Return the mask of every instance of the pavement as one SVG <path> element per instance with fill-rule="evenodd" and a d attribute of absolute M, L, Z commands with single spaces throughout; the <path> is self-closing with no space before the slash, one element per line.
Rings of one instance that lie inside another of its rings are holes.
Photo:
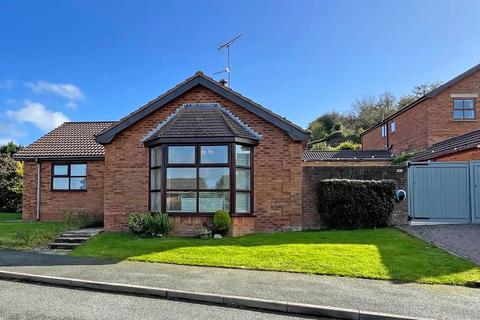
<path fill-rule="evenodd" d="M 200 320 L 209 319 L 248 319 L 283 320 L 306 319 L 301 317 L 258 312 L 249 310 L 237 309 L 176 301 L 154 299 L 146 297 L 142 297 L 76 290 L 5 281 L 0 281 L 0 319 L 34 319 L 38 320 L 53 319 L 83 319 L 87 320 L 115 319 L 124 320 L 140 319 L 144 320 L 155 319 L 171 320 L 184 319 Z"/>
<path fill-rule="evenodd" d="M 414 284 L 400 284 L 391 282 L 353 278 L 301 274 L 278 272 L 200 267 L 138 262 L 121 262 L 64 256 L 48 255 L 30 252 L 22 252 L 11 250 L 0 250 L 0 270 L 80 279 L 125 284 L 129 284 L 189 291 L 240 296 L 298 303 L 312 304 L 375 312 L 380 312 L 435 319 L 478 319 L 478 310 L 480 310 L 480 289 L 455 286 Z"/>
<path fill-rule="evenodd" d="M 412 225 L 404 228 L 407 232 L 439 247 L 453 254 L 470 260 L 480 266 L 480 225 L 476 224 L 472 224 L 468 225 Z"/>

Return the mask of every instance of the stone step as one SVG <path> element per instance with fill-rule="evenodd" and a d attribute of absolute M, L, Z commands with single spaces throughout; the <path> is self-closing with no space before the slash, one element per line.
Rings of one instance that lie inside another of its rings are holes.
<path fill-rule="evenodd" d="M 70 250 L 73 249 L 78 246 L 82 244 L 80 243 L 58 243 L 54 242 L 49 245 L 50 249 L 66 249 Z"/>
<path fill-rule="evenodd" d="M 66 237 L 62 235 L 54 240 L 54 243 L 82 243 L 90 239 L 90 237 Z"/>
<path fill-rule="evenodd" d="M 62 233 L 61 236 L 68 237 L 90 237 L 95 235 L 97 234 L 83 233 L 76 233 L 64 232 L 66 233 Z"/>

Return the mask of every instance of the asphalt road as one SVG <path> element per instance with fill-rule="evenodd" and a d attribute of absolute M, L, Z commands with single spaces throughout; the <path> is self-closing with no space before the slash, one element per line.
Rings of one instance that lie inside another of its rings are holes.
<path fill-rule="evenodd" d="M 140 319 L 144 320 L 151 319 L 250 319 L 277 319 L 282 320 L 305 319 L 301 317 L 288 316 L 245 310 L 159 299 L 111 294 L 98 292 L 77 290 L 6 281 L 0 281 L 0 319 L 34 319 L 38 320 L 51 319 Z"/>

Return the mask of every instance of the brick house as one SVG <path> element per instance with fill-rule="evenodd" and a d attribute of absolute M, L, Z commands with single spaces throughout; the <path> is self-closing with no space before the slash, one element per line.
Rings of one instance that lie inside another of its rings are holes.
<path fill-rule="evenodd" d="M 302 229 L 302 164 L 301 155 L 309 136 L 308 132 L 276 114 L 201 73 L 201 71 L 117 122 L 73 122 L 65 123 L 16 154 L 15 159 L 25 161 L 23 219 L 28 220 L 59 220 L 63 209 L 101 217 L 107 230 L 126 230 L 129 213 L 140 211 L 168 212 L 175 224 L 174 234 L 191 235 L 204 223 L 210 222 L 214 211 L 221 209 L 229 210 L 233 223 L 233 236 L 254 232 L 266 232 Z"/>
<path fill-rule="evenodd" d="M 422 150 L 430 147 L 435 143 L 479 129 L 480 125 L 478 117 L 480 106 L 478 102 L 480 91 L 480 64 L 470 69 L 432 91 L 368 129 L 362 134 L 362 150 L 389 149 L 394 155 L 411 150 Z"/>

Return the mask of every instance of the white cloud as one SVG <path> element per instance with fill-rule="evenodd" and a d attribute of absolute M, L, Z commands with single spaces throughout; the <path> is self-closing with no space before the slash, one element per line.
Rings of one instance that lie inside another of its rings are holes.
<path fill-rule="evenodd" d="M 5 80 L 1 82 L 0 83 L 0 89 L 5 90 L 9 90 L 13 89 L 14 85 L 14 81 L 12 80 Z"/>
<path fill-rule="evenodd" d="M 68 109 L 73 110 L 75 110 L 77 108 L 77 104 L 75 102 L 69 101 L 71 102 L 66 103 L 65 107 Z"/>
<path fill-rule="evenodd" d="M 10 142 L 14 142 L 16 145 L 17 143 L 14 139 L 10 138 L 0 138 L 0 146 L 3 145 L 8 144 Z"/>
<path fill-rule="evenodd" d="M 67 99 L 76 101 L 84 99 L 84 95 L 80 88 L 73 84 L 67 84 L 53 83 L 46 81 L 38 81 L 34 83 L 28 82 L 30 83 L 25 83 L 25 86 L 32 90 L 35 93 L 52 93 Z"/>
<path fill-rule="evenodd" d="M 52 130 L 60 125 L 64 122 L 70 121 L 63 113 L 59 112 L 55 112 L 47 109 L 43 104 L 29 101 L 27 100 L 25 103 L 24 107 L 16 111 L 8 110 L 7 115 L 8 117 L 17 121 L 21 123 L 28 122 L 33 124 L 42 130 L 47 131 Z"/>

